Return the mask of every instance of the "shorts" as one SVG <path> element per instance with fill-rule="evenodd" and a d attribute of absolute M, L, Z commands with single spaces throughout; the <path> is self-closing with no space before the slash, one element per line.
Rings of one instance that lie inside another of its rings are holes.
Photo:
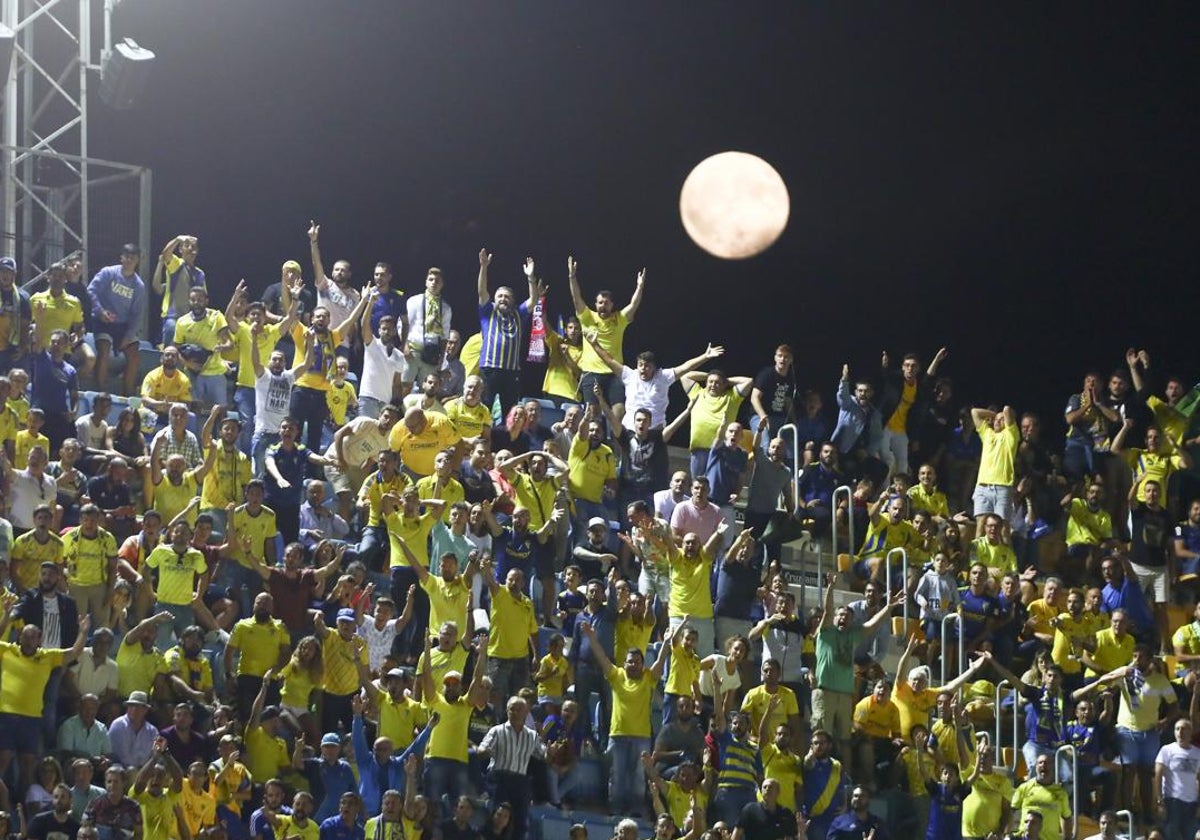
<path fill-rule="evenodd" d="M 420 348 L 410 347 L 412 358 L 405 358 L 402 367 L 402 381 L 415 383 L 419 388 L 425 377 L 440 370 L 440 366 L 422 361 Z"/>
<path fill-rule="evenodd" d="M 306 707 L 298 707 L 282 704 L 279 707 L 281 711 L 286 712 L 298 719 L 305 715 L 311 714 L 311 710 Z"/>
<path fill-rule="evenodd" d="M 815 688 L 812 694 L 812 729 L 824 729 L 836 740 L 849 738 L 853 730 L 852 722 L 853 712 L 853 695 L 820 688 Z"/>
<path fill-rule="evenodd" d="M 922 622 L 922 627 L 926 641 L 940 642 L 942 621 L 933 619 L 924 619 Z M 948 640 L 958 640 L 958 626 L 956 622 L 948 635 Z"/>
<path fill-rule="evenodd" d="M 1013 488 L 1009 486 L 990 484 L 977 484 L 972 497 L 974 514 L 976 518 L 988 514 L 994 514 L 1000 517 L 1006 523 L 1010 520 L 1013 509 Z"/>
<path fill-rule="evenodd" d="M 553 577 L 556 573 L 555 552 L 553 542 L 549 540 L 546 544 L 536 543 L 532 555 L 534 571 L 537 577 L 542 579 Z"/>
<path fill-rule="evenodd" d="M 1153 603 L 1163 604 L 1168 602 L 1171 594 L 1170 587 L 1170 578 L 1166 568 L 1147 567 L 1131 562 L 1132 567 L 1142 588 L 1145 592 L 1148 598 L 1153 597 Z"/>
<path fill-rule="evenodd" d="M 610 406 L 619 403 L 625 403 L 625 392 L 624 385 L 620 377 L 610 373 L 583 372 L 580 383 L 580 395 L 585 403 L 595 403 L 595 397 L 593 390 L 593 383 L 599 383 Z"/>
<path fill-rule="evenodd" d="M 357 494 L 369 472 L 359 468 L 350 467 L 346 472 L 342 472 L 335 464 L 328 464 L 324 469 L 326 478 L 332 485 L 336 494 L 346 493 Z"/>
<path fill-rule="evenodd" d="M 107 341 L 117 349 L 121 349 L 137 342 L 136 334 L 128 323 L 115 322 L 104 324 L 98 324 L 95 334 L 96 342 Z"/>
<path fill-rule="evenodd" d="M 1118 727 L 1116 734 L 1116 740 L 1122 765 L 1131 766 L 1153 767 L 1159 750 L 1159 735 L 1157 729 L 1146 731 L 1131 730 L 1123 727 Z"/>
<path fill-rule="evenodd" d="M 19 754 L 37 754 L 41 752 L 42 719 L 38 717 L 33 717 L 9 713 L 0 713 L 0 752 L 15 752 Z"/>

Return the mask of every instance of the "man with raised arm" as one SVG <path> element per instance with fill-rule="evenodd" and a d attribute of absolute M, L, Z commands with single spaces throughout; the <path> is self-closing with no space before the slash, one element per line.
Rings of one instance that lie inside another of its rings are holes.
<path fill-rule="evenodd" d="M 462 689 L 463 674 L 456 670 L 447 671 L 442 678 L 441 689 L 436 688 L 431 661 L 432 640 L 426 634 L 420 675 L 423 703 L 431 717 L 436 714 L 439 722 L 431 735 L 425 754 L 423 788 L 428 799 L 438 808 L 447 794 L 452 802 L 468 792 L 468 728 L 473 710 L 483 710 L 487 704 L 487 689 L 483 681 L 483 674 L 487 666 L 487 642 L 477 643 L 471 682 L 466 693 Z"/>
<path fill-rule="evenodd" d="M 85 615 L 78 621 L 78 630 L 72 648 L 42 648 L 43 630 L 32 622 L 23 627 L 16 643 L 0 641 L 0 666 L 5 677 L 0 685 L 0 775 L 6 774 L 14 754 L 18 757 L 22 790 L 35 782 L 35 764 L 41 749 L 43 702 L 46 687 L 55 668 L 68 667 L 81 656 L 92 621 L 91 615 Z M 20 614 L 15 606 L 0 621 L 0 636 L 6 636 L 9 624 Z"/>
<path fill-rule="evenodd" d="M 359 392 L 360 415 L 372 418 L 379 417 L 385 405 L 404 393 L 399 387 L 405 361 L 403 353 L 398 347 L 397 322 L 393 316 L 385 315 L 378 320 L 377 335 L 372 323 L 373 305 L 380 293 L 376 287 L 369 287 L 366 293 L 368 300 L 367 306 L 363 309 L 359 325 L 364 345 L 363 371 Z"/>
<path fill-rule="evenodd" d="M 972 498 L 978 533 L 983 533 L 989 513 L 997 515 L 1007 524 L 1012 517 L 1015 479 L 1015 461 L 1020 441 L 1020 431 L 1012 406 L 1005 406 L 1001 412 L 983 408 L 971 408 L 971 417 L 983 447 L 975 490 Z"/>
<path fill-rule="evenodd" d="M 850 756 L 854 705 L 854 650 L 865 640 L 873 636 L 887 619 L 892 608 L 903 603 L 906 597 L 903 590 L 895 592 L 879 610 L 860 627 L 854 627 L 852 611 L 846 606 L 833 608 L 835 573 L 827 573 L 821 618 L 816 630 L 816 656 L 815 685 L 812 698 L 812 728 L 826 730 L 837 743 L 839 755 Z"/>
<path fill-rule="evenodd" d="M 301 323 L 292 328 L 292 337 L 297 348 L 292 363 L 298 366 L 303 360 L 304 368 L 297 378 L 291 396 L 289 407 L 289 415 L 307 421 L 306 444 L 310 451 L 319 453 L 323 426 L 329 416 L 327 397 L 333 375 L 336 348 L 340 345 L 343 337 L 361 314 L 359 307 L 365 307 L 367 303 L 364 297 L 346 319 L 333 327 L 329 310 L 320 304 L 314 309 L 311 327 L 306 329 Z"/>
<path fill-rule="evenodd" d="M 152 287 L 156 293 L 162 295 L 162 345 L 166 346 L 174 341 L 176 319 L 189 309 L 189 294 L 192 288 L 206 289 L 205 272 L 196 265 L 198 250 L 198 238 L 191 235 L 177 235 L 167 243 L 160 255 L 152 279 Z"/>
<path fill-rule="evenodd" d="M 602 645 L 595 643 L 595 630 L 589 622 L 579 622 L 577 628 L 591 642 L 590 650 L 612 689 L 613 710 L 608 751 L 612 761 L 609 806 L 617 813 L 639 814 L 645 782 L 645 771 L 640 755 L 651 750 L 651 700 L 670 653 L 673 630 L 667 630 L 656 661 L 648 670 L 645 666 L 645 654 L 637 648 L 629 648 L 622 668 L 618 669 L 609 659 Z"/>
<path fill-rule="evenodd" d="M 351 264 L 342 258 L 333 263 L 332 279 L 325 273 L 320 251 L 319 242 L 320 225 L 310 220 L 308 235 L 317 293 L 317 302 L 329 310 L 332 322 L 339 323 L 349 318 L 361 299 L 361 293 L 353 287 Z M 349 348 L 349 330 L 339 346 Z"/>
<path fill-rule="evenodd" d="M 644 296 L 646 269 L 638 271 L 635 290 L 628 304 L 617 311 L 612 291 L 602 290 L 596 294 L 594 310 L 589 308 L 583 297 L 577 277 L 577 263 L 574 257 L 568 257 L 568 278 L 571 295 L 576 314 L 585 333 L 592 335 L 583 345 L 579 365 L 583 373 L 580 390 L 584 400 L 590 403 L 595 402 L 592 389 L 597 383 L 619 419 L 625 412 L 625 392 L 622 372 L 612 364 L 623 365 L 623 338 L 625 330 L 633 320 Z M 598 354 L 597 348 L 604 349 L 608 360 Z"/>
<path fill-rule="evenodd" d="M 498 287 L 494 297 L 488 292 L 488 271 L 493 255 L 485 249 L 479 251 L 478 300 L 482 342 L 479 360 L 479 372 L 485 383 L 484 403 L 490 404 L 495 396 L 500 396 L 501 416 L 506 416 L 508 411 L 520 398 L 520 368 L 522 343 L 533 305 L 545 292 L 547 287 L 535 274 L 535 262 L 528 256 L 523 265 L 528 284 L 528 299 L 517 306 L 513 289 L 506 286 Z"/>
<path fill-rule="evenodd" d="M 637 354 L 636 369 L 625 366 L 608 350 L 598 330 L 590 329 L 584 333 L 584 347 L 589 347 L 596 357 L 619 379 L 624 392 L 624 403 L 613 403 L 613 408 L 625 428 L 631 432 L 635 430 L 634 414 L 642 408 L 650 413 L 650 429 L 661 429 L 665 426 L 670 386 L 686 374 L 708 361 L 718 358 L 724 354 L 724 347 L 709 344 L 703 353 L 673 367 L 659 367 L 655 354 L 649 350 Z M 585 373 L 584 380 L 590 375 Z"/>

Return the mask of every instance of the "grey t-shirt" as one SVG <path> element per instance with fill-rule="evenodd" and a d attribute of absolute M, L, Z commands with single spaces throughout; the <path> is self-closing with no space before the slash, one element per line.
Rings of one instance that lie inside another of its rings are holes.
<path fill-rule="evenodd" d="M 793 474 L 791 468 L 785 463 L 775 463 L 758 453 L 755 457 L 757 462 L 750 482 L 746 511 L 757 513 L 770 513 L 777 509 L 780 495 L 792 480 Z"/>

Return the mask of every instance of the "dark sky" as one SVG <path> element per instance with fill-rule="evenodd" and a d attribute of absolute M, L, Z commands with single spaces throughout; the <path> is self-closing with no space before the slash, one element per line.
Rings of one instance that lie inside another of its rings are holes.
<path fill-rule="evenodd" d="M 402 288 L 415 289 L 432 263 L 444 268 L 458 327 L 468 327 L 479 247 L 495 251 L 494 281 L 519 282 L 521 258 L 533 253 L 551 284 L 552 306 L 567 303 L 564 258 L 575 253 L 586 294 L 608 286 L 624 301 L 640 265 L 649 268 L 645 308 L 626 340 L 627 353 L 653 346 L 668 363 L 693 354 L 710 339 L 730 347 L 729 371 L 752 374 L 781 339 L 797 347 L 800 384 L 819 384 L 830 397 L 842 360 L 873 371 L 881 348 L 930 354 L 943 342 L 952 350 L 945 368 L 974 397 L 1056 412 L 1086 367 L 1113 368 L 1129 343 L 1149 348 L 1157 363 L 1195 376 L 1197 135 L 1200 7 L 1180 4 L 1056 4 L 427 2 L 355 0 L 125 0 L 115 29 L 157 52 L 156 71 L 140 108 L 122 115 L 93 109 L 93 154 L 154 168 L 155 247 L 178 231 L 198 234 L 211 285 L 223 291 L 244 275 L 256 290 L 275 280 L 284 258 L 308 264 L 305 231 L 310 216 L 321 220 L 326 258 L 349 257 L 364 282 L 375 259 L 391 260 Z M 678 219 L 678 190 L 692 165 L 727 148 L 753 152 L 773 163 L 787 183 L 793 204 L 789 227 L 770 252 L 742 263 L 717 260 L 690 243 Z"/>

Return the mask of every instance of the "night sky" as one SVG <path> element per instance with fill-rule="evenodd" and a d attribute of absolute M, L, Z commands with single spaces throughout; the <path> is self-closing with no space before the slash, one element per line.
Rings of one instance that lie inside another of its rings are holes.
<path fill-rule="evenodd" d="M 310 216 L 321 221 L 324 256 L 351 259 L 360 285 L 378 258 L 393 262 L 400 288 L 417 291 L 429 264 L 443 267 L 457 327 L 470 334 L 478 249 L 494 251 L 493 282 L 520 284 L 523 256 L 537 257 L 555 312 L 569 309 L 564 259 L 577 255 L 585 296 L 607 286 L 624 303 L 640 266 L 648 267 L 647 301 L 626 339 L 626 357 L 650 346 L 669 364 L 694 354 L 709 340 L 728 345 L 728 372 L 754 374 L 779 340 L 796 347 L 800 385 L 819 385 L 830 403 L 842 361 L 874 373 L 880 350 L 920 352 L 925 360 L 944 343 L 960 395 L 1058 414 L 1086 368 L 1112 369 L 1131 343 L 1150 349 L 1158 375 L 1173 369 L 1195 378 L 1197 180 L 1196 139 L 1200 7 L 1180 4 L 1059 4 L 426 2 L 351 0 L 125 0 L 114 29 L 158 53 L 154 76 L 139 108 L 121 114 L 93 109 L 93 154 L 154 168 L 154 248 L 181 231 L 201 236 L 201 260 L 220 303 L 240 276 L 261 292 L 289 257 L 309 268 L 306 229 Z M 771 251 L 743 263 L 717 260 L 690 243 L 678 219 L 678 188 L 697 161 L 727 148 L 751 152 L 771 161 L 787 182 L 793 204 L 789 226 Z"/>

